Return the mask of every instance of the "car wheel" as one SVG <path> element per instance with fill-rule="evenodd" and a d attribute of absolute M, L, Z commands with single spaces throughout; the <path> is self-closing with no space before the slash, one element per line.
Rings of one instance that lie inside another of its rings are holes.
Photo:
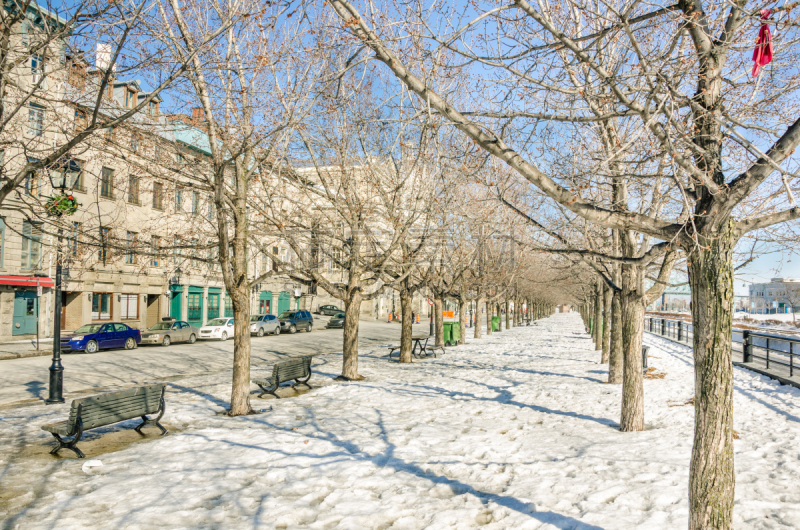
<path fill-rule="evenodd" d="M 228 337 L 227 333 L 226 332 L 222 332 L 221 339 L 222 341 L 226 341 Z"/>
<path fill-rule="evenodd" d="M 98 343 L 94 340 L 90 340 L 86 345 L 85 349 L 86 353 L 96 353 L 98 350 Z"/>
<path fill-rule="evenodd" d="M 163 339 L 162 344 L 164 346 L 169 346 L 171 342 L 171 340 L 169 336 L 165 336 Z"/>
<path fill-rule="evenodd" d="M 277 336 L 281 334 L 281 328 L 279 324 L 278 326 L 276 326 L 274 334 Z"/>
<path fill-rule="evenodd" d="M 194 344 L 195 343 L 197 339 L 195 334 L 191 334 L 189 339 L 189 343 L 192 344 Z"/>
<path fill-rule="evenodd" d="M 307 332 L 311 332 L 312 330 L 312 326 L 313 326 L 310 322 L 307 327 Z"/>
<path fill-rule="evenodd" d="M 124 346 L 126 350 L 131 350 L 135 348 L 136 344 L 135 340 L 131 337 L 129 337 L 126 341 Z"/>
<path fill-rule="evenodd" d="M 289 328 L 289 333 L 292 334 L 296 333 L 297 329 L 295 325 L 293 323 Z"/>
<path fill-rule="evenodd" d="M 257 336 L 259 337 L 263 337 L 265 333 L 263 327 L 261 327 L 258 329 Z"/>

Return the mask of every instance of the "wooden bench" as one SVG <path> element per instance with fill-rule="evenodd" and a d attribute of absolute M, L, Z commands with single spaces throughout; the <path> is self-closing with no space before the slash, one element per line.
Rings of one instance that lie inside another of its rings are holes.
<path fill-rule="evenodd" d="M 252 382 L 260 387 L 262 391 L 258 397 L 261 398 L 267 393 L 271 394 L 277 398 L 281 398 L 275 392 L 282 383 L 292 381 L 296 382 L 292 385 L 292 389 L 299 384 L 303 384 L 309 388 L 313 388 L 308 383 L 311 376 L 311 356 L 307 356 L 276 363 L 273 367 L 273 371 L 271 377 L 267 379 L 253 379 Z"/>
<path fill-rule="evenodd" d="M 445 347 L 443 346 L 438 346 L 434 345 L 425 347 L 425 351 L 431 353 L 426 353 L 426 355 L 432 355 L 436 358 L 437 356 L 435 351 L 440 350 L 443 355 L 445 352 Z"/>
<path fill-rule="evenodd" d="M 156 384 L 72 400 L 68 420 L 42 426 L 42 430 L 50 432 L 59 443 L 49 454 L 55 454 L 62 448 L 71 449 L 80 459 L 86 456 L 76 447 L 82 436 L 83 432 L 139 417 L 143 420 L 135 429 L 140 435 L 142 427 L 149 425 L 156 425 L 164 436 L 169 432 L 158 422 L 163 416 L 165 408 L 165 384 Z M 154 420 L 147 417 L 152 414 L 159 414 Z M 69 441 L 62 438 L 73 436 L 73 440 Z"/>

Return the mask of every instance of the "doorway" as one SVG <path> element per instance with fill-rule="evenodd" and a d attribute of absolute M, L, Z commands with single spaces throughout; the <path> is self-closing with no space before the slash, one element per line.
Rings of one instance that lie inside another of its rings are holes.
<path fill-rule="evenodd" d="M 38 308 L 38 298 L 35 291 L 15 291 L 14 307 L 12 327 L 12 335 L 35 334 L 37 330 Z"/>

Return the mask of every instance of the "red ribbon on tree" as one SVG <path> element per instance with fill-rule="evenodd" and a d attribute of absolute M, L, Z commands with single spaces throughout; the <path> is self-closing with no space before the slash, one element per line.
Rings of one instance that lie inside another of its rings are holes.
<path fill-rule="evenodd" d="M 767 21 L 771 14 L 771 10 L 764 8 L 761 12 L 761 18 L 763 22 L 760 28 L 753 55 L 754 66 L 752 72 L 753 77 L 758 76 L 761 67 L 765 66 L 771 62 L 773 57 L 773 47 L 771 33 Z"/>

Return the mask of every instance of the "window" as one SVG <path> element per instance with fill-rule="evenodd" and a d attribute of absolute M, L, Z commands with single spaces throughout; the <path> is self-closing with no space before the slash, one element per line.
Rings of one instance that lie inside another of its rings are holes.
<path fill-rule="evenodd" d="M 192 321 L 202 321 L 202 294 L 198 293 L 189 293 L 187 300 L 187 320 L 191 322 Z"/>
<path fill-rule="evenodd" d="M 83 161 L 72 159 L 58 165 L 50 170 L 52 181 L 55 188 L 60 188 L 62 185 L 66 188 L 78 190 L 83 190 Z"/>
<path fill-rule="evenodd" d="M 40 177 L 38 171 L 31 171 L 25 178 L 23 184 L 25 190 L 29 195 L 33 196 L 37 196 L 41 194 L 40 183 Z"/>
<path fill-rule="evenodd" d="M 175 240 L 174 247 L 175 245 L 174 255 L 179 259 L 182 255 L 182 248 L 181 248 L 183 244 L 182 240 L 179 236 L 175 236 L 174 242 Z"/>
<path fill-rule="evenodd" d="M 113 198 L 113 184 L 114 170 L 109 168 L 103 167 L 101 171 L 101 185 L 100 196 L 107 198 Z"/>
<path fill-rule="evenodd" d="M 81 223 L 73 222 L 70 230 L 67 236 L 67 244 L 66 246 L 67 256 L 73 258 L 77 258 L 79 255 L 80 234 L 81 230 Z"/>
<path fill-rule="evenodd" d="M 147 114 L 151 117 L 157 117 L 159 114 L 159 104 L 156 100 L 151 100 L 148 105 Z"/>
<path fill-rule="evenodd" d="M 112 305 L 111 301 L 112 293 L 93 293 L 92 300 L 92 320 L 112 320 Z"/>
<path fill-rule="evenodd" d="M 120 294 L 120 320 L 134 320 L 138 319 L 139 313 L 139 294 Z"/>
<path fill-rule="evenodd" d="M 161 246 L 160 241 L 160 237 L 153 235 L 151 238 L 151 255 L 150 264 L 153 268 L 159 266 L 160 256 L 160 248 Z"/>
<path fill-rule="evenodd" d="M 199 194 L 197 191 L 193 191 L 192 194 L 191 212 L 194 216 L 198 213 L 199 209 Z"/>
<path fill-rule="evenodd" d="M 136 107 L 136 91 L 129 88 L 125 92 L 125 107 L 130 109 Z"/>
<path fill-rule="evenodd" d="M 114 127 L 112 126 L 106 128 L 105 134 L 105 138 L 109 141 L 113 141 L 115 137 L 115 134 Z"/>
<path fill-rule="evenodd" d="M 40 268 L 42 239 L 41 223 L 35 223 L 28 221 L 23 221 L 22 236 L 21 263 L 21 268 L 26 269 L 36 269 Z"/>
<path fill-rule="evenodd" d="M 176 162 L 181 163 L 184 161 L 183 155 L 180 153 L 176 153 Z"/>
<path fill-rule="evenodd" d="M 176 186 L 175 191 L 175 208 L 176 212 L 179 212 L 182 208 L 182 189 L 180 186 Z"/>
<path fill-rule="evenodd" d="M 273 247 L 272 251 L 274 258 L 273 256 L 272 263 L 272 270 L 274 271 L 278 271 L 278 247 Z"/>
<path fill-rule="evenodd" d="M 163 150 L 161 146 L 157 144 L 154 147 L 154 157 L 155 161 L 159 162 L 162 160 L 163 154 Z"/>
<path fill-rule="evenodd" d="M 44 82 L 43 76 L 44 72 L 44 64 L 41 55 L 35 54 L 31 56 L 31 79 L 33 84 L 36 85 L 41 81 L 41 88 L 46 88 Z"/>
<path fill-rule="evenodd" d="M 163 210 L 163 184 L 156 182 L 153 187 L 153 209 Z"/>
<path fill-rule="evenodd" d="M 29 108 L 29 119 L 28 124 L 29 128 L 28 135 L 39 137 L 43 135 L 44 125 L 44 115 L 45 111 L 44 107 L 32 103 Z"/>
<path fill-rule="evenodd" d="M 88 123 L 88 118 L 86 112 L 82 110 L 76 109 L 74 116 L 74 128 L 73 126 L 75 132 L 79 132 L 85 129 Z"/>
<path fill-rule="evenodd" d="M 110 228 L 100 228 L 100 244 L 98 254 L 98 259 L 104 263 L 105 263 L 109 255 L 109 251 L 108 247 L 110 240 Z"/>
<path fill-rule="evenodd" d="M 136 260 L 135 253 L 136 255 L 137 234 L 133 232 L 127 231 L 126 234 L 126 245 L 125 264 L 135 264 Z"/>
<path fill-rule="evenodd" d="M 129 176 L 128 197 L 128 202 L 136 205 L 140 204 L 139 191 L 139 177 L 133 176 Z"/>
<path fill-rule="evenodd" d="M 131 135 L 131 143 L 130 147 L 131 149 L 134 153 L 138 153 L 141 143 L 141 139 L 140 135 L 134 133 L 134 134 Z"/>
<path fill-rule="evenodd" d="M 208 300 L 207 317 L 210 321 L 210 319 L 219 317 L 219 312 L 220 294 L 214 293 L 208 293 Z"/>

